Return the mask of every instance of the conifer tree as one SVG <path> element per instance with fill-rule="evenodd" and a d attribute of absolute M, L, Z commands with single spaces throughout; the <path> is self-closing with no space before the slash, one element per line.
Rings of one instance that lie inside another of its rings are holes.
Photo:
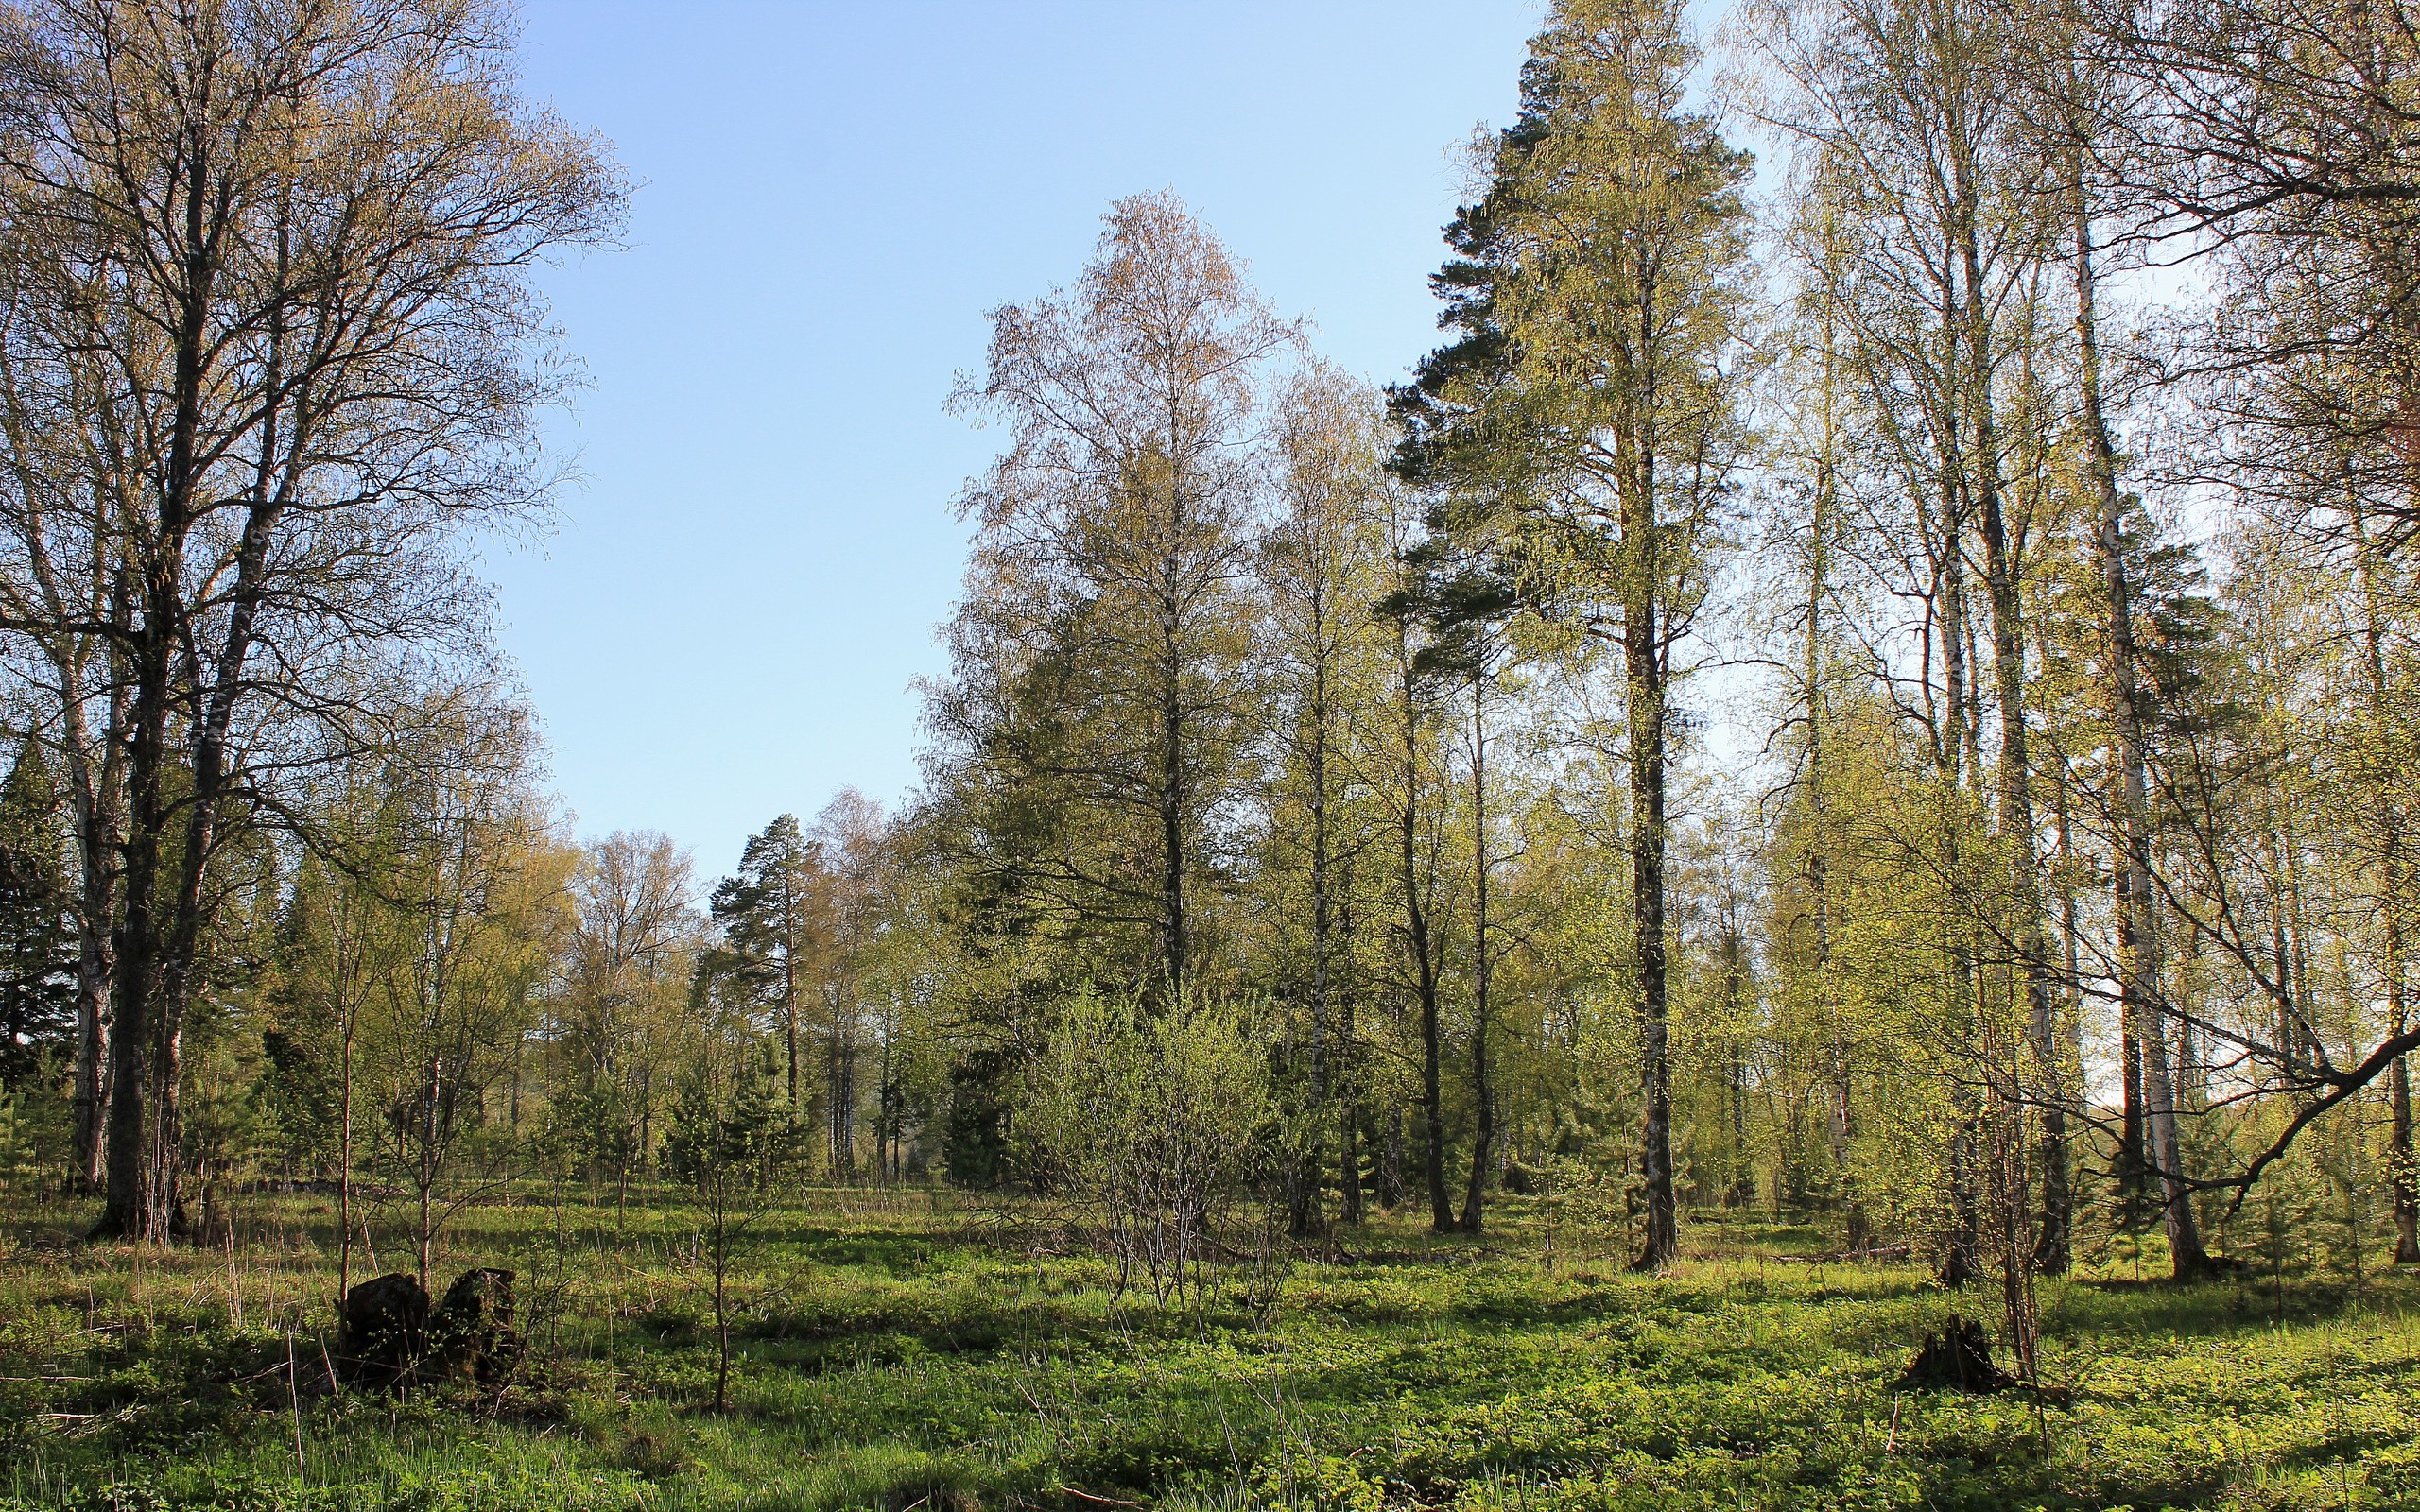
<path fill-rule="evenodd" d="M 1684 100 L 1697 51 L 1685 35 L 1681 6 L 1657 0 L 1570 0 L 1554 8 L 1524 70 L 1522 117 L 1491 146 L 1488 193 L 1459 215 L 1447 236 L 1458 255 L 1435 279 L 1458 339 L 1428 357 L 1396 401 L 1407 428 L 1404 468 L 1448 501 L 1440 520 L 1454 532 L 1500 531 L 1527 595 L 1545 612 L 1618 640 L 1625 670 L 1634 936 L 1645 1109 L 1642 1143 L 1649 1219 L 1638 1263 L 1659 1268 L 1677 1253 L 1678 1214 L 1672 1160 L 1666 864 L 1675 661 L 1706 587 L 1707 558 L 1746 439 L 1739 405 L 1749 344 L 1747 213 L 1741 193 L 1752 161 Z"/>
<path fill-rule="evenodd" d="M 21 745 L 6 780 L 0 782 L 0 1089 L 25 1092 L 38 1072 L 65 1070 L 60 1053 L 68 1048 L 75 1019 L 78 946 L 54 775 L 46 753 L 30 738 Z"/>
<path fill-rule="evenodd" d="M 745 843 L 737 872 L 717 884 L 709 901 L 710 917 L 722 933 L 722 947 L 701 960 L 701 968 L 720 973 L 771 1018 L 782 1044 L 784 1100 L 795 1118 L 802 1107 L 800 1013 L 819 931 L 818 847 L 804 835 L 795 816 L 785 814 Z"/>

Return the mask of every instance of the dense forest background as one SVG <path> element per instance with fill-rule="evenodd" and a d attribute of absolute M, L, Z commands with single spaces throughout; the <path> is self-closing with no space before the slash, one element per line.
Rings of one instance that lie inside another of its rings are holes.
<path fill-rule="evenodd" d="M 1383 393 L 1336 370 L 1174 197 L 1121 199 L 1067 284 L 994 312 L 988 363 L 957 395 L 1003 442 L 957 504 L 977 529 L 916 793 L 890 810 L 853 791 L 769 822 L 719 880 L 661 833 L 577 840 L 547 788 L 538 728 L 487 633 L 479 543 L 539 519 L 554 478 L 531 428 L 564 379 L 530 268 L 614 235 L 625 187 L 604 146 L 519 95 L 501 16 L 474 0 L 161 6 L 22 0 L 0 17 L 0 1193 L 91 1198 L 95 1236 L 231 1246 L 244 1203 L 302 1188 L 336 1199 L 337 1246 L 438 1263 L 462 1213 L 538 1182 L 624 1207 L 672 1182 L 720 1204 L 815 1187 L 945 1183 L 1055 1204 L 1139 1283 L 1173 1289 L 1244 1227 L 1334 1245 L 1379 1208 L 1477 1232 L 1507 1193 L 1608 1233 L 1644 1269 L 1671 1262 L 1694 1210 L 1766 1210 L 1824 1223 L 1843 1254 L 1908 1256 L 1996 1297 L 2023 1349 L 2034 1277 L 2150 1254 L 2187 1278 L 2249 1263 L 2345 1270 L 2420 1261 L 2411 1094 L 2420 474 L 2420 41 L 2408 9 L 2353 0 L 1754 0 L 1703 51 L 1673 3 L 1560 0 L 1532 44 L 1518 121 L 1470 144 L 1470 200 L 1445 231 L 1440 345 Z"/>

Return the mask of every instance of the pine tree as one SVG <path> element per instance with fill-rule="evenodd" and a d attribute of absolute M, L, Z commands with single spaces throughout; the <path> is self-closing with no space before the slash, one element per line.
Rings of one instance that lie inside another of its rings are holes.
<path fill-rule="evenodd" d="M 804 835 L 795 816 L 785 814 L 745 843 L 737 873 L 717 884 L 709 902 L 710 916 L 722 932 L 722 946 L 700 962 L 705 969 L 723 974 L 777 1026 L 782 1047 L 785 1099 L 795 1117 L 803 1106 L 800 1023 L 806 977 L 820 934 L 819 849 Z"/>
<path fill-rule="evenodd" d="M 1458 215 L 1447 235 L 1458 255 L 1434 280 L 1458 339 L 1423 361 L 1415 384 L 1398 391 L 1406 471 L 1450 500 L 1440 520 L 1459 534 L 1500 534 L 1527 595 L 1546 612 L 1617 639 L 1625 669 L 1634 938 L 1646 1112 L 1642 1135 L 1649 1218 L 1639 1264 L 1658 1268 L 1677 1253 L 1678 1221 L 1671 1141 L 1667 854 L 1674 658 L 1705 591 L 1707 559 L 1746 440 L 1741 413 L 1743 362 L 1749 351 L 1747 209 L 1740 195 L 1753 163 L 1683 97 L 1698 54 L 1683 31 L 1682 7 L 1658 0 L 1567 0 L 1554 9 L 1524 71 L 1522 116 L 1492 145 L 1488 193 Z"/>

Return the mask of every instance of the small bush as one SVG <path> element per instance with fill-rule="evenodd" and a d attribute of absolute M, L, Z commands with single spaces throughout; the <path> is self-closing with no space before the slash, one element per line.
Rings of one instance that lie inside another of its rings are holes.
<path fill-rule="evenodd" d="M 1095 1244 L 1115 1263 L 1115 1289 L 1120 1293 L 1139 1276 L 1162 1305 L 1191 1288 L 1200 1296 L 1220 1221 L 1266 1160 L 1272 1130 L 1267 1063 L 1256 1005 L 1186 991 L 1164 1006 L 1086 993 L 1065 1003 L 1046 1049 L 1028 1068 L 1025 1117 L 1033 1166 L 1051 1194 L 1071 1205 Z"/>

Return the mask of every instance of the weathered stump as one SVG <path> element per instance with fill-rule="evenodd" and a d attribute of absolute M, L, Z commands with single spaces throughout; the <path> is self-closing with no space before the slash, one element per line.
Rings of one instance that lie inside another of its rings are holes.
<path fill-rule="evenodd" d="M 522 1338 L 513 1329 L 515 1272 L 507 1269 L 482 1267 L 464 1272 L 449 1288 L 429 1323 L 430 1364 L 436 1373 L 493 1386 L 505 1378 L 520 1356 Z"/>
<path fill-rule="evenodd" d="M 391 1272 L 357 1285 L 345 1294 L 341 1307 L 342 1329 L 340 1365 L 345 1379 L 360 1385 L 389 1386 L 406 1383 L 413 1376 L 426 1346 L 430 1308 L 429 1295 L 414 1276 Z"/>
<path fill-rule="evenodd" d="M 1979 1322 L 1954 1316 L 1944 1330 L 1927 1336 L 1912 1362 L 1895 1383 L 1896 1389 L 1952 1389 L 1979 1394 L 2003 1391 L 2020 1383 L 1994 1364 L 1989 1341 Z"/>

